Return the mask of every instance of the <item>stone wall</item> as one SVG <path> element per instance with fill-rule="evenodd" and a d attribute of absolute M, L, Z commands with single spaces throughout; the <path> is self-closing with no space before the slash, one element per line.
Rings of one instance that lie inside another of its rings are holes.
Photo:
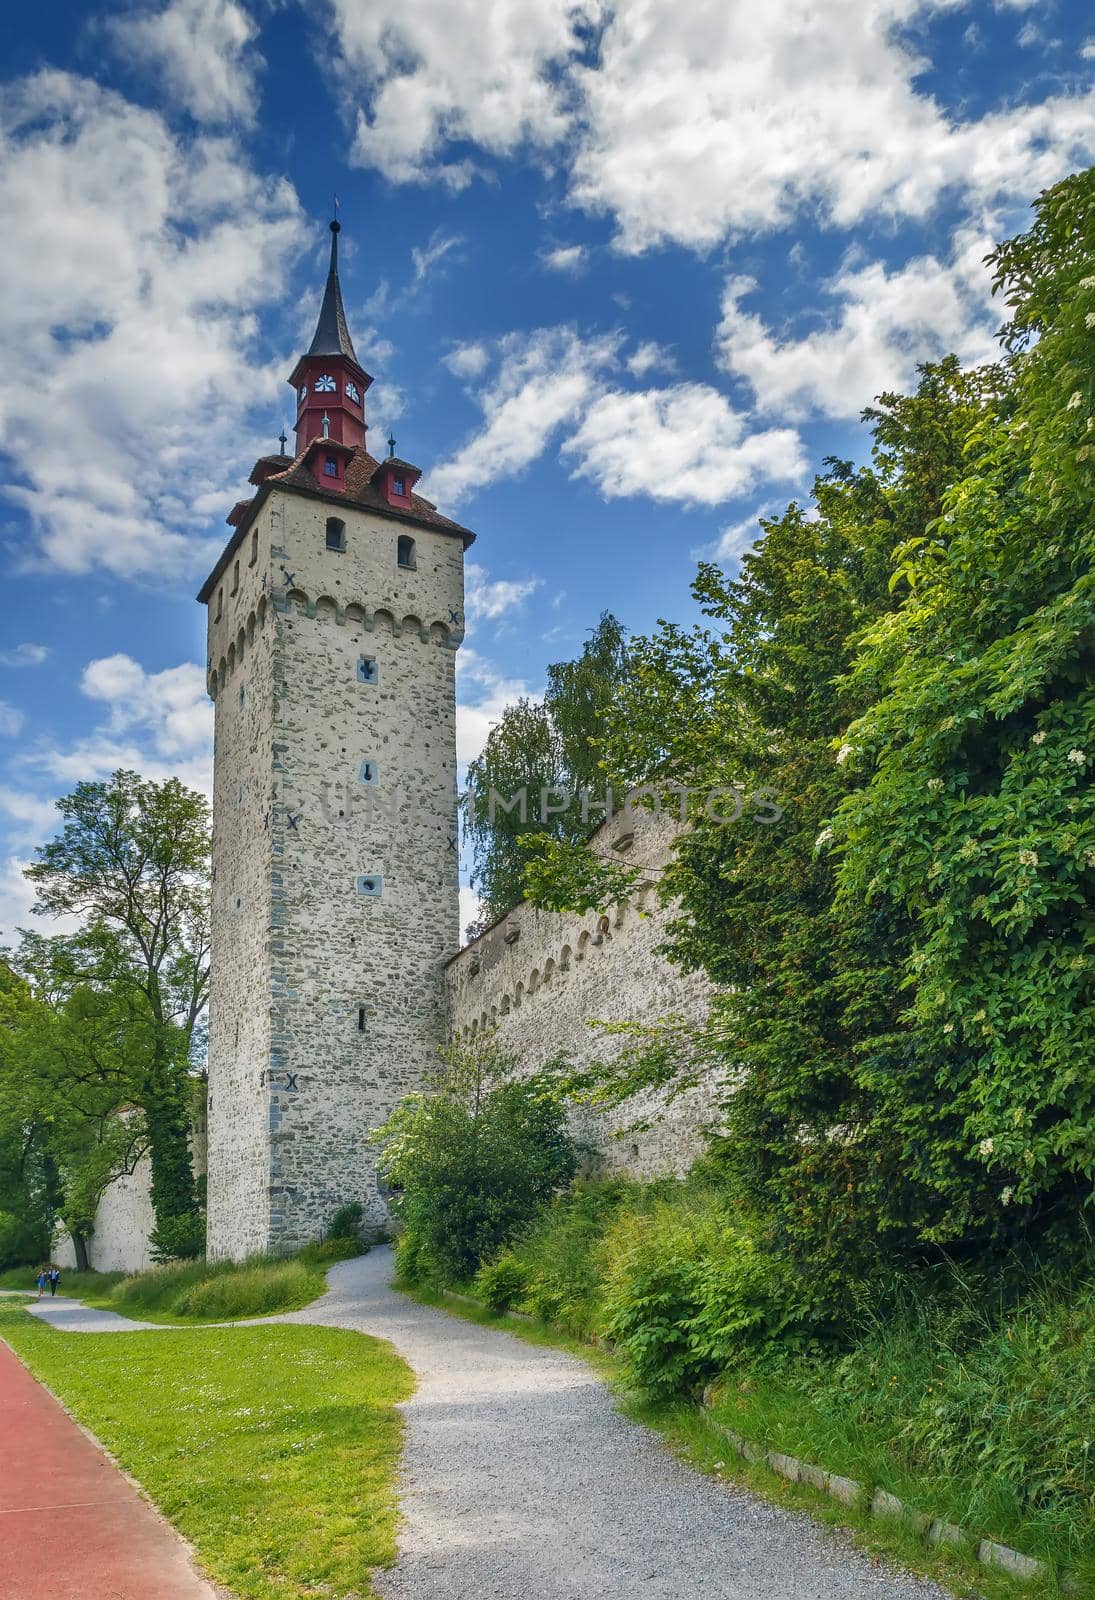
<path fill-rule="evenodd" d="M 91 1269 L 102 1272 L 139 1272 L 153 1264 L 148 1242 L 154 1223 L 150 1194 L 150 1162 L 145 1158 L 137 1164 L 133 1173 L 116 1179 L 106 1190 L 98 1207 L 95 1224 L 88 1242 L 88 1257 Z M 70 1237 L 62 1230 L 54 1244 L 54 1259 L 60 1267 L 72 1269 L 76 1266 L 75 1252 Z"/>
<path fill-rule="evenodd" d="M 453 1040 L 468 1042 L 493 1029 L 498 1044 L 532 1071 L 560 1052 L 579 1065 L 613 1058 L 624 1042 L 600 1033 L 591 1022 L 652 1021 L 675 1013 L 699 1022 L 706 1014 L 710 988 L 703 974 L 684 974 L 656 952 L 664 936 L 666 913 L 658 907 L 655 885 L 670 856 L 675 827 L 667 819 L 639 810 L 631 821 L 621 819 L 602 825 L 592 840 L 593 848 L 645 869 L 647 883 L 627 906 L 617 906 L 608 916 L 556 914 L 522 904 L 450 961 L 447 971 L 449 1026 Z M 704 1148 L 704 1129 L 717 1115 L 707 1092 L 694 1089 L 667 1105 L 646 1096 L 611 1115 L 577 1114 L 573 1126 L 578 1137 L 602 1150 L 608 1165 L 643 1176 L 684 1171 Z M 628 1124 L 650 1118 L 653 1126 L 642 1132 L 627 1132 Z M 626 851 L 612 852 L 616 843 L 626 844 Z"/>
<path fill-rule="evenodd" d="M 443 961 L 458 943 L 458 857 L 456 849 L 455 652 L 462 636 L 463 550 L 461 538 L 415 528 L 414 566 L 398 566 L 396 542 L 408 525 L 379 514 L 284 492 L 273 493 L 259 517 L 255 565 L 240 575 L 240 592 L 210 606 L 210 687 L 216 700 L 213 978 L 209 1064 L 209 1254 L 240 1257 L 257 1249 L 289 1250 L 321 1234 L 337 1205 L 359 1199 L 373 1225 L 387 1221 L 367 1134 L 434 1063 L 444 1036 Z M 326 548 L 326 521 L 336 512 L 344 524 L 344 549 Z"/>

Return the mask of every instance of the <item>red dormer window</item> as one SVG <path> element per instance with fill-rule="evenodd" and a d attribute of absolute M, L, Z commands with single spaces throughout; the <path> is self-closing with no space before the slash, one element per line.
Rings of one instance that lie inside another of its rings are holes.
<path fill-rule="evenodd" d="M 392 491 L 394 495 L 402 498 L 406 496 L 405 478 L 398 476 L 392 478 Z"/>
<path fill-rule="evenodd" d="M 323 471 L 325 476 L 337 478 L 339 474 L 339 464 L 337 458 L 332 456 L 325 457 Z"/>

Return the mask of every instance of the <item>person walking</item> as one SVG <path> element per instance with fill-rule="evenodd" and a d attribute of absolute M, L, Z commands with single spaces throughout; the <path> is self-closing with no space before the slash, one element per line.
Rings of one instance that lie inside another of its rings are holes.
<path fill-rule="evenodd" d="M 51 1296 L 55 1296 L 60 1280 L 60 1271 L 55 1265 L 51 1265 L 48 1276 Z"/>
<path fill-rule="evenodd" d="M 38 1292 L 38 1298 L 42 1297 L 48 1280 L 48 1276 L 45 1267 L 40 1267 L 37 1278 Z"/>

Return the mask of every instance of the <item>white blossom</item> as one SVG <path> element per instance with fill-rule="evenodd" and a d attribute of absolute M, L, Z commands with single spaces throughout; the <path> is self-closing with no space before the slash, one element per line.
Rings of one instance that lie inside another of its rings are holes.
<path fill-rule="evenodd" d="M 1081 391 L 1077 390 L 1072 393 L 1068 402 L 1067 410 L 1078 409 L 1083 403 L 1083 395 Z"/>
<path fill-rule="evenodd" d="M 1085 765 L 1087 760 L 1086 753 L 1078 748 L 1075 748 L 1069 751 L 1067 758 L 1069 762 L 1079 767 Z"/>
<path fill-rule="evenodd" d="M 1014 1188 L 1009 1185 L 1002 1190 L 1000 1195 L 1001 1203 L 1005 1206 L 1010 1204 L 1014 1196 Z"/>
<path fill-rule="evenodd" d="M 854 747 L 846 743 L 841 745 L 836 758 L 837 764 L 842 765 L 854 754 Z"/>
<path fill-rule="evenodd" d="M 815 841 L 814 850 L 815 853 L 819 852 L 833 837 L 833 828 L 827 827 L 820 832 Z"/>
<path fill-rule="evenodd" d="M 1035 867 L 1039 866 L 1039 858 L 1037 852 L 1033 850 L 1020 850 L 1018 854 L 1019 863 L 1024 866 Z"/>
<path fill-rule="evenodd" d="M 936 792 L 943 788 L 943 780 L 937 777 L 933 777 L 927 781 L 927 787 L 929 791 Z"/>
<path fill-rule="evenodd" d="M 986 1137 L 980 1141 L 978 1148 L 979 1153 L 983 1156 L 992 1156 L 995 1147 L 994 1139 L 990 1137 Z"/>
<path fill-rule="evenodd" d="M 1043 744 L 1046 741 L 1047 735 L 1044 730 L 1038 730 L 1032 737 L 1032 743 L 1039 746 Z"/>

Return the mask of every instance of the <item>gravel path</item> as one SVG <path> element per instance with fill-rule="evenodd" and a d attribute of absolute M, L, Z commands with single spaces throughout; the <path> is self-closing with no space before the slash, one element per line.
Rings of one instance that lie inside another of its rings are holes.
<path fill-rule="evenodd" d="M 285 1320 L 327 1322 L 389 1339 L 417 1373 L 419 1388 L 403 1408 L 408 1430 L 403 1460 L 401 1557 L 395 1570 L 375 1575 L 383 1600 L 711 1600 L 945 1600 L 937 1586 L 877 1566 L 802 1515 L 791 1514 L 692 1471 L 669 1453 L 656 1436 L 615 1412 L 609 1391 L 582 1361 L 420 1305 L 390 1289 L 390 1252 L 378 1250 L 332 1269 L 327 1296 Z"/>
<path fill-rule="evenodd" d="M 374 1580 L 384 1600 L 756 1600 L 946 1600 L 937 1585 L 874 1564 L 864 1555 L 808 1519 L 696 1473 L 674 1458 L 655 1435 L 619 1415 L 604 1384 L 579 1360 L 418 1304 L 390 1288 L 391 1252 L 378 1249 L 330 1269 L 327 1294 L 302 1311 L 262 1321 L 318 1323 L 363 1331 L 391 1341 L 417 1374 L 418 1390 L 403 1407 L 407 1428 L 402 1468 L 402 1528 L 399 1564 Z M 79 1332 L 119 1331 L 152 1326 L 58 1300 L 29 1308 L 56 1326 Z"/>

